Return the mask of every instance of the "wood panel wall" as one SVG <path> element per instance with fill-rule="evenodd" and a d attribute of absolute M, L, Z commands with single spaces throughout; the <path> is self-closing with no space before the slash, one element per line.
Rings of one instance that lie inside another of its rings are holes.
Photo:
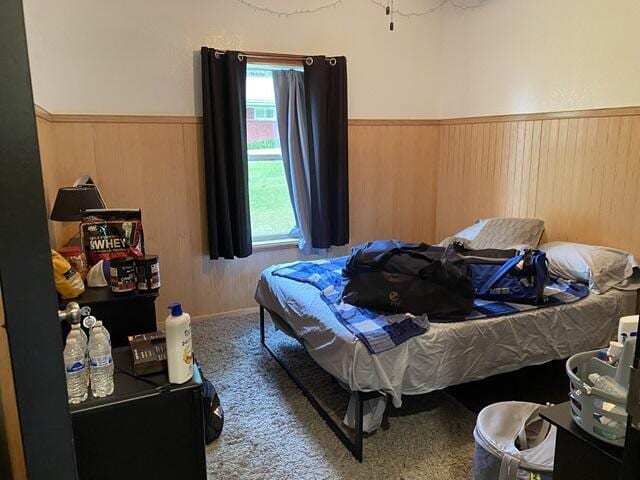
<path fill-rule="evenodd" d="M 200 316 L 255 307 L 253 296 L 260 271 L 273 264 L 297 260 L 302 257 L 295 248 L 260 251 L 245 259 L 210 261 L 207 255 L 201 132 L 201 124 L 187 117 L 140 117 L 52 116 L 39 111 L 38 125 L 46 194 L 50 211 L 58 187 L 70 185 L 79 175 L 88 174 L 98 183 L 108 207 L 142 207 L 146 250 L 160 255 L 162 284 L 161 296 L 157 303 L 158 319 L 166 317 L 165 306 L 172 301 L 181 301 L 192 315 Z M 402 126 L 362 125 L 350 127 L 350 198 L 352 242 L 388 237 L 432 240 L 434 236 L 435 180 L 439 136 L 437 126 L 429 125 Z M 77 231 L 78 225 L 50 222 L 52 245 L 62 245 Z"/>
<path fill-rule="evenodd" d="M 640 258 L 640 113 L 635 109 L 615 109 L 595 114 L 588 112 L 568 118 L 511 119 L 503 117 L 493 121 L 478 119 L 467 122 L 443 122 L 440 129 L 436 218 L 436 238 L 450 235 L 481 217 L 498 216 L 536 217 L 545 220 L 545 240 L 573 241 L 611 246 L 631 251 Z"/>
<path fill-rule="evenodd" d="M 476 218 L 494 216 L 533 216 L 546 220 L 545 240 L 568 240 L 622 247 L 640 256 L 640 107 L 445 120 L 352 120 L 349 126 L 351 234 L 353 244 L 376 238 L 396 238 L 434 242 L 472 223 Z M 249 259 L 210 261 L 207 256 L 200 121 L 193 117 L 51 115 L 39 110 L 38 124 L 46 195 L 51 207 L 58 187 L 71 184 L 80 174 L 90 174 L 98 183 L 109 207 L 142 207 L 147 252 L 160 254 L 163 286 L 158 306 L 159 318 L 164 318 L 164 306 L 172 300 L 183 301 L 188 312 L 200 316 L 254 307 L 253 294 L 258 275 L 266 266 L 303 258 L 294 248 L 256 252 Z M 61 245 L 77 231 L 77 225 L 51 222 L 52 245 Z"/>

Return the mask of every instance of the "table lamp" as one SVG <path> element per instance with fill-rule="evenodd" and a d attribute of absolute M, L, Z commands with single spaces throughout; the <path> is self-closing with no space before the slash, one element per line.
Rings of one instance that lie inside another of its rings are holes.
<path fill-rule="evenodd" d="M 86 209 L 100 209 L 106 207 L 99 190 L 92 180 L 89 176 L 83 176 L 76 180 L 72 187 L 63 187 L 58 190 L 55 202 L 49 219 L 56 221 L 81 221 L 81 210 Z"/>
<path fill-rule="evenodd" d="M 50 220 L 65 222 L 81 221 L 81 211 L 87 209 L 100 209 L 105 208 L 105 203 L 98 188 L 87 174 L 75 180 L 73 187 L 63 187 L 58 190 L 54 205 L 50 215 Z M 68 243 L 69 246 L 74 241 L 75 236 Z"/>

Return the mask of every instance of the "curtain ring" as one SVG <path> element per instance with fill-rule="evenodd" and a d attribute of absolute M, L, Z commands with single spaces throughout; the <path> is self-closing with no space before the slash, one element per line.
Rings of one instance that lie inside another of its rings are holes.
<path fill-rule="evenodd" d="M 239 52 L 237 57 L 239 62 L 240 61 L 241 62 L 245 60 L 245 58 L 246 58 L 244 54 L 240 53 Z"/>
<path fill-rule="evenodd" d="M 312 57 L 309 57 L 305 58 L 305 64 L 309 66 L 311 66 L 312 65 L 314 61 Z"/>
<path fill-rule="evenodd" d="M 214 57 L 217 59 L 219 59 L 222 55 L 219 51 L 215 50 L 214 51 Z"/>
<path fill-rule="evenodd" d="M 330 58 L 329 60 L 329 64 L 332 66 L 334 66 L 338 63 L 337 62 L 336 58 Z"/>

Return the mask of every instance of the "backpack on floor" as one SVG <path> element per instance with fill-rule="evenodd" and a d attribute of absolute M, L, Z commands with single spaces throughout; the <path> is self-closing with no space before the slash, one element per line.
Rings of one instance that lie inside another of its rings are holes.
<path fill-rule="evenodd" d="M 473 309 L 473 288 L 468 266 L 463 258 L 450 247 L 445 248 L 432 246 L 423 243 L 419 244 L 388 240 L 370 242 L 354 248 L 345 266 L 344 274 L 347 278 L 342 297 L 345 302 L 356 306 L 383 311 L 419 315 L 426 314 L 435 316 L 462 317 Z"/>
<path fill-rule="evenodd" d="M 203 376 L 200 364 L 196 361 L 196 370 L 200 377 L 199 381 L 195 377 L 194 379 L 197 383 L 201 383 L 202 392 L 203 408 L 205 424 L 205 440 L 206 444 L 210 444 L 218 438 L 222 432 L 224 424 L 224 413 L 219 397 L 215 388 L 211 382 Z"/>

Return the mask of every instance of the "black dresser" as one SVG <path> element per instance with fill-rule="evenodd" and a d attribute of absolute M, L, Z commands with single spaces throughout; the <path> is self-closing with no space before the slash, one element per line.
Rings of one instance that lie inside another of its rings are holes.
<path fill-rule="evenodd" d="M 113 349 L 115 390 L 111 396 L 100 399 L 90 397 L 79 405 L 70 405 L 79 478 L 83 480 L 140 480 L 144 479 L 167 480 L 185 479 L 194 480 L 206 479 L 204 423 L 200 384 L 190 381 L 182 385 L 170 385 L 166 373 L 137 377 L 133 374 L 131 355 L 128 347 Z"/>
<path fill-rule="evenodd" d="M 590 435 L 576 425 L 571 416 L 569 401 L 561 404 L 546 408 L 541 410 L 540 415 L 549 422 L 557 427 L 557 433 L 554 466 L 554 480 L 614 480 L 619 479 L 622 469 L 623 448 L 607 444 Z"/>

